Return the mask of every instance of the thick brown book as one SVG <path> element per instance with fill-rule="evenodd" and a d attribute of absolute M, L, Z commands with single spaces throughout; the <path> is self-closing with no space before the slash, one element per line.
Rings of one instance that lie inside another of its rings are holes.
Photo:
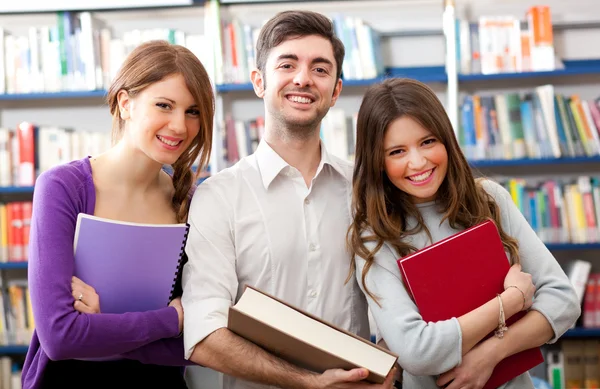
<path fill-rule="evenodd" d="M 238 302 L 229 309 L 228 329 L 266 350 L 295 365 L 320 373 L 330 369 L 338 368 L 347 370 L 361 367 L 370 371 L 366 380 L 375 383 L 383 383 L 387 375 L 396 364 L 397 355 L 369 341 L 324 321 L 253 287 L 247 286 Z"/>

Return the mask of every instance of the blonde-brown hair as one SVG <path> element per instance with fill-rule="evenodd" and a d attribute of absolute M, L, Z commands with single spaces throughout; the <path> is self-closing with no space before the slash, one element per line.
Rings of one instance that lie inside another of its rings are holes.
<path fill-rule="evenodd" d="M 150 41 L 137 46 L 126 58 L 108 91 L 107 101 L 113 120 L 112 135 L 113 145 L 122 137 L 125 122 L 120 116 L 117 96 L 120 91 L 124 90 L 133 98 L 147 87 L 168 77 L 179 74 L 183 76 L 187 87 L 194 99 L 200 112 L 200 130 L 194 140 L 172 166 L 173 170 L 173 183 L 175 191 L 172 201 L 172 205 L 179 222 L 184 222 L 187 218 L 190 191 L 197 176 L 209 163 L 212 144 L 214 107 L 214 97 L 210 80 L 206 70 L 196 56 L 188 49 L 182 46 L 170 44 L 165 41 Z M 192 173 L 192 166 L 195 161 L 199 162 L 197 173 Z"/>
<path fill-rule="evenodd" d="M 366 287 L 366 276 L 373 263 L 375 255 L 386 241 L 403 257 L 417 249 L 404 241 L 406 237 L 425 230 L 431 241 L 431 236 L 420 213 L 407 194 L 397 188 L 388 178 L 384 170 L 384 135 L 390 124 L 399 117 L 409 117 L 431 132 L 446 148 L 448 157 L 448 168 L 446 176 L 438 190 L 436 200 L 444 214 L 442 221 L 447 220 L 451 228 L 467 228 L 487 220 L 495 221 L 503 244 L 513 263 L 519 263 L 518 242 L 504 231 L 501 225 L 501 214 L 497 204 L 475 179 L 468 163 L 460 148 L 448 117 L 443 106 L 433 91 L 423 83 L 409 79 L 388 79 L 369 88 L 364 97 L 358 113 L 355 161 L 353 176 L 353 221 L 348 231 L 347 242 L 352 256 L 351 277 L 356 268 L 355 256 L 359 256 L 367 260 L 362 275 L 362 285 L 371 298 L 378 300 Z M 415 228 L 407 230 L 407 217 L 414 217 L 418 222 Z M 376 242 L 375 247 L 372 251 L 366 247 L 365 242 Z"/>

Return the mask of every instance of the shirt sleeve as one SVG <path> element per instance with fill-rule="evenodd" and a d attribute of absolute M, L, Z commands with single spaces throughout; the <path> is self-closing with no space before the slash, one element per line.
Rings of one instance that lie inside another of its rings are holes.
<path fill-rule="evenodd" d="M 450 370 L 459 364 L 462 359 L 462 334 L 457 318 L 436 322 L 424 322 L 416 306 L 406 290 L 396 263 L 397 257 L 389 246 L 383 245 L 376 255 L 375 260 L 366 276 L 366 284 L 370 292 L 378 298 L 377 302 L 365 293 L 372 314 L 381 335 L 391 351 L 399 356 L 398 363 L 405 370 L 414 375 L 438 375 Z M 366 263 L 363 258 L 357 257 L 356 278 L 361 288 L 365 292 L 362 280 L 363 269 Z M 375 245 L 368 242 L 367 247 L 372 250 Z"/>
<path fill-rule="evenodd" d="M 123 357 L 139 361 L 146 364 L 151 364 L 169 366 L 181 366 L 196 365 L 184 358 L 183 337 L 171 338 L 158 340 L 135 349 L 129 352 L 122 354 Z"/>
<path fill-rule="evenodd" d="M 554 343 L 575 323 L 581 312 L 580 304 L 573 287 L 566 274 L 552 254 L 531 227 L 521 212 L 516 206 L 507 190 L 500 185 L 489 180 L 484 183 L 484 188 L 494 197 L 501 210 L 503 227 L 508 234 L 518 240 L 520 259 L 523 271 L 531 274 L 536 290 L 531 309 L 538 311 L 547 319 L 553 330 L 554 336 L 548 343 Z"/>
<path fill-rule="evenodd" d="M 74 270 L 74 256 L 73 243 L 78 210 L 83 208 L 81 204 L 82 196 L 77 194 L 78 189 L 68 185 L 56 174 L 49 171 L 39 177 L 34 191 L 33 208 L 30 237 L 28 278 L 35 323 L 41 346 L 51 360 L 107 357 L 122 354 L 162 338 L 176 337 L 178 333 L 178 319 L 176 310 L 170 306 L 153 311 L 118 314 L 82 314 L 73 309 L 73 297 L 71 291 L 71 280 Z"/>
<path fill-rule="evenodd" d="M 235 263 L 236 259 L 230 207 L 223 199 L 225 194 L 219 191 L 214 179 L 209 179 L 196 189 L 191 205 L 188 220 L 190 227 L 186 248 L 188 262 L 184 265 L 182 280 L 183 289 L 182 304 L 184 308 L 184 338 L 185 358 L 189 359 L 196 345 L 213 332 L 227 326 L 228 310 L 235 300 L 237 294 L 238 282 Z M 221 180 L 224 176 L 214 177 Z M 233 187 L 228 189 L 230 191 L 234 191 Z"/>

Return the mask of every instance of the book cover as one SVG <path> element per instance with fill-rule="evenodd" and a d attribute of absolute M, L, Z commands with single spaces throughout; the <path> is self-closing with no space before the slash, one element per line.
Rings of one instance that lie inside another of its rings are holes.
<path fill-rule="evenodd" d="M 367 340 L 324 321 L 319 318 L 274 297 L 251 286 L 247 286 L 238 302 L 229 309 L 227 329 L 289 362 L 306 369 L 321 373 L 329 369 L 339 368 L 347 370 L 360 367 L 368 369 L 370 373 L 366 380 L 375 383 L 383 383 L 387 375 L 396 363 L 397 355 Z"/>
<path fill-rule="evenodd" d="M 101 313 L 139 312 L 157 309 L 167 306 L 173 296 L 174 283 L 181 268 L 181 262 L 189 228 L 188 224 L 146 224 L 123 222 L 80 213 L 78 216 L 74 242 L 75 264 L 74 275 L 95 289 L 100 297 Z"/>
<path fill-rule="evenodd" d="M 412 295 L 423 319 L 428 322 L 435 322 L 461 316 L 486 303 L 504 291 L 503 283 L 510 266 L 495 224 L 491 221 L 486 221 L 449 237 L 398 260 L 400 270 L 409 291 Z M 494 370 L 484 389 L 496 388 L 543 362 L 543 357 L 539 348 L 533 348 L 513 355 L 501 361 Z M 508 326 L 524 316 L 526 312 L 519 312 L 506 321 Z"/>

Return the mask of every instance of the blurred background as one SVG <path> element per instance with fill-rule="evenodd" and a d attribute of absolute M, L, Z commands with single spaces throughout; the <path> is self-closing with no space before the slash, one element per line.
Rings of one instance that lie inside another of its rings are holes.
<path fill-rule="evenodd" d="M 600 388 L 600 44 L 600 3 L 596 0 L 549 1 L 513 0 L 355 0 L 339 1 L 96 0 L 6 1 L 0 3 L 0 293 L 0 389 L 19 388 L 21 364 L 35 323 L 31 314 L 26 277 L 31 201 L 37 175 L 52 166 L 105 151 L 110 145 L 111 116 L 105 101 L 106 90 L 126 55 L 142 41 L 161 39 L 188 47 L 200 58 L 211 77 L 217 100 L 212 158 L 208 171 L 200 172 L 199 182 L 253 152 L 261 138 L 264 125 L 262 101 L 255 96 L 248 78 L 255 59 L 254 43 L 263 23 L 282 9 L 309 9 L 329 16 L 346 48 L 341 97 L 322 122 L 321 137 L 329 150 L 342 158 L 353 160 L 356 114 L 366 88 L 386 77 L 410 77 L 427 83 L 437 94 L 451 118 L 455 133 L 476 174 L 493 178 L 508 188 L 518 207 L 564 268 L 579 294 L 583 314 L 576 326 L 555 344 L 544 347 L 546 362 L 533 370 L 539 388 Z M 199 367 L 187 369 L 188 383 L 193 389 L 218 387 L 219 374 Z"/>

